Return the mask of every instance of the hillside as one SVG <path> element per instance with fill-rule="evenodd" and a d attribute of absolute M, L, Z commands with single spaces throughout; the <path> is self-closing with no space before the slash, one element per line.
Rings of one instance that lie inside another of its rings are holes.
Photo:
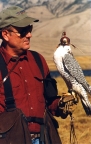
<path fill-rule="evenodd" d="M 37 50 L 38 51 L 43 54 L 47 61 L 48 60 L 52 60 L 53 54 L 54 51 L 58 43 L 59 43 L 62 32 L 65 31 L 67 32 L 67 36 L 71 39 L 71 43 L 75 45 L 78 49 L 74 49 L 72 46 L 72 49 L 75 55 L 81 55 L 79 56 L 86 55 L 91 55 L 91 47 L 90 49 L 91 43 L 91 39 L 90 41 L 91 33 L 91 21 L 90 23 L 91 17 L 91 8 L 90 10 L 91 5 L 91 1 L 81 0 L 66 0 L 68 1 L 62 0 L 33 0 L 35 1 L 29 0 L 5 0 L 1 0 L 0 3 L 0 5 L 1 9 L 6 7 L 10 5 L 18 5 L 25 8 L 27 11 L 29 16 L 31 16 L 39 19 L 39 23 L 34 24 L 33 35 L 33 36 L 31 40 L 31 49 Z"/>
<path fill-rule="evenodd" d="M 53 52 L 55 49 L 60 40 L 61 35 L 63 31 L 65 31 L 67 32 L 67 36 L 71 39 L 71 43 L 75 45 L 75 46 L 80 49 L 75 49 L 75 51 L 72 47 L 72 49 L 75 55 L 90 55 L 91 53 L 91 39 L 90 41 L 91 32 L 90 15 L 91 15 L 90 12 L 91 12 L 90 9 L 87 10 L 83 12 L 79 13 L 72 14 L 65 16 L 60 17 L 58 18 L 53 16 L 49 11 L 45 12 L 46 11 L 46 7 L 42 6 L 41 7 L 37 7 L 29 9 L 28 12 L 31 13 L 32 16 L 36 16 L 35 12 L 37 8 L 37 19 L 38 17 L 40 18 L 40 22 L 34 26 L 33 37 L 31 40 L 31 47 L 36 50 L 37 50 L 43 54 L 44 52 L 44 57 L 45 55 L 46 59 L 52 59 Z M 42 15 L 42 10 L 44 10 Z"/>

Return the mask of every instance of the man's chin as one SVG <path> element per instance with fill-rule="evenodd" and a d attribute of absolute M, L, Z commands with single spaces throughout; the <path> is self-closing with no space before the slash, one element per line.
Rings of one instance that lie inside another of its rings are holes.
<path fill-rule="evenodd" d="M 29 46 L 25 47 L 21 49 L 25 51 L 27 50 L 31 47 Z"/>
<path fill-rule="evenodd" d="M 28 45 L 23 48 L 26 50 L 30 48 L 30 45 Z"/>

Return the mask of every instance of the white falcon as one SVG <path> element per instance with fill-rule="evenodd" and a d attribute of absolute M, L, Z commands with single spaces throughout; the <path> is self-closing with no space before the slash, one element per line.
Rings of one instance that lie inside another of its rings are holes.
<path fill-rule="evenodd" d="M 91 115 L 91 104 L 88 98 L 87 91 L 90 95 L 91 93 L 91 87 L 87 82 L 85 78 L 82 70 L 79 64 L 74 57 L 71 51 L 70 42 L 70 40 L 67 36 L 66 38 L 66 33 L 64 32 L 62 37 L 60 41 L 60 44 L 54 53 L 54 58 L 53 56 L 55 64 L 58 70 L 61 75 L 61 76 L 64 80 L 67 86 L 69 91 L 72 90 L 78 94 L 80 98 L 84 109 L 87 115 Z"/>

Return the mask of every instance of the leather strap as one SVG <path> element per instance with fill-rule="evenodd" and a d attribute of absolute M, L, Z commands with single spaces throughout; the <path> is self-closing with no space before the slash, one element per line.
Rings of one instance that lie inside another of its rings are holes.
<path fill-rule="evenodd" d="M 43 65 L 41 59 L 39 55 L 36 51 L 32 51 L 31 49 L 30 53 L 31 52 L 39 68 L 44 79 L 44 72 Z"/>
<path fill-rule="evenodd" d="M 33 122 L 37 123 L 41 125 L 42 124 L 44 124 L 44 120 L 45 119 L 36 117 L 32 117 L 28 116 L 30 117 L 26 117 L 27 122 Z"/>
<path fill-rule="evenodd" d="M 12 87 L 11 84 L 9 76 L 7 79 L 3 84 L 4 85 L 5 99 L 6 109 L 8 110 L 12 108 L 13 108 L 17 107 L 15 105 L 15 101 L 13 97 Z M 3 57 L 0 53 L 0 70 L 2 75 L 2 79 L 4 79 L 8 73 L 7 67 Z"/>

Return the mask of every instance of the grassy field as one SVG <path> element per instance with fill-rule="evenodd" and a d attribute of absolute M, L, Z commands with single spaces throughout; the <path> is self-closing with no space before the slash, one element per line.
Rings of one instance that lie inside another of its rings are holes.
<path fill-rule="evenodd" d="M 77 139 L 78 143 L 73 143 L 76 144 L 91 144 L 91 117 L 86 115 L 80 101 L 80 100 L 79 98 L 79 103 L 76 105 L 75 110 L 73 113 L 74 121 L 75 132 Z M 70 144 L 70 124 L 71 120 L 69 115 L 66 119 L 62 119 L 61 117 L 57 118 L 55 119 L 57 119 L 59 123 L 59 127 L 58 131 L 60 135 L 62 142 L 62 144 Z M 91 61 L 91 57 L 77 57 L 77 61 L 78 60 L 80 64 L 83 69 L 91 69 L 90 66 Z M 63 92 L 67 92 L 67 88 L 62 78 L 61 77 L 60 75 L 59 77 L 55 78 L 57 81 L 58 92 L 60 96 Z M 54 64 L 51 60 L 49 63 L 48 61 L 48 64 L 50 68 L 50 70 L 54 70 L 56 69 Z M 91 86 L 91 77 L 86 77 L 86 79 Z M 90 101 L 91 101 L 91 97 L 88 95 Z"/>
<path fill-rule="evenodd" d="M 73 143 L 76 144 L 91 144 L 91 117 L 86 115 L 81 104 L 80 99 L 78 104 L 77 104 L 73 113 L 74 121 L 75 132 L 77 139 L 78 143 Z M 59 117 L 60 118 L 55 118 L 58 120 L 59 124 L 59 129 L 58 129 L 62 142 L 62 144 L 70 144 L 70 124 L 71 120 L 69 115 L 66 119 L 63 119 Z M 62 93 L 63 92 L 67 92 L 67 89 L 65 84 L 61 77 L 54 78 L 57 80 L 57 84 L 59 93 L 60 96 Z M 86 77 L 86 78 L 89 83 L 90 85 L 91 83 L 91 77 Z M 89 95 L 89 99 L 91 102 L 91 98 Z"/>

